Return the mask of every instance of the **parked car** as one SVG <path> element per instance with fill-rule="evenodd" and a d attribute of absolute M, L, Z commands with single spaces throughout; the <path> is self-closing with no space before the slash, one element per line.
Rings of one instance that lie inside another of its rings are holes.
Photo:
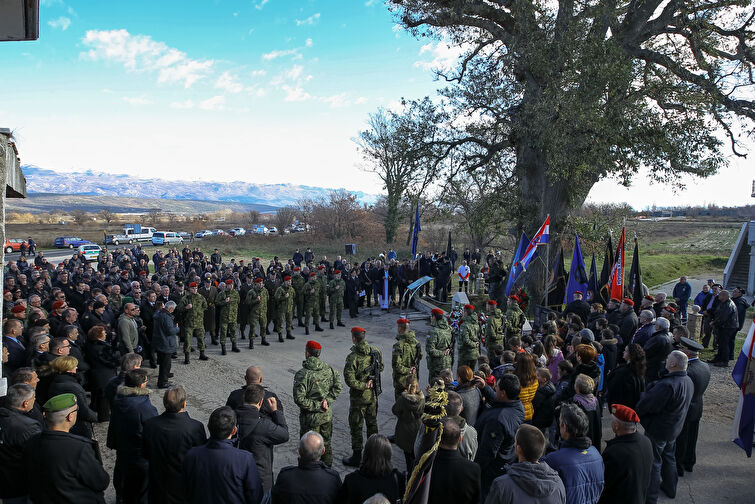
<path fill-rule="evenodd" d="M 268 234 L 269 230 L 266 226 L 262 225 L 254 225 L 253 228 L 253 233 L 256 234 L 260 234 L 264 235 Z"/>
<path fill-rule="evenodd" d="M 233 228 L 228 231 L 229 236 L 242 236 L 246 234 L 246 230 L 242 227 L 236 227 L 238 228 Z"/>
<path fill-rule="evenodd" d="M 212 236 L 212 231 L 208 230 L 203 230 L 201 231 L 200 231 L 195 234 L 195 238 L 203 238 L 207 237 Z"/>
<path fill-rule="evenodd" d="M 78 247 L 78 253 L 84 257 L 86 261 L 90 262 L 94 262 L 98 260 L 101 249 L 99 245 L 95 244 L 86 244 Z"/>
<path fill-rule="evenodd" d="M 224 230 L 220 229 L 216 229 L 212 231 L 212 235 L 217 236 L 222 236 L 226 234 Z"/>
<path fill-rule="evenodd" d="M 26 243 L 26 241 L 21 239 L 6 239 L 5 241 L 4 248 L 6 253 L 16 252 L 21 250 L 21 245 Z"/>
<path fill-rule="evenodd" d="M 268 234 L 273 235 L 277 235 L 278 233 L 278 232 L 277 228 L 273 226 L 273 227 L 268 228 Z"/>
<path fill-rule="evenodd" d="M 92 243 L 79 237 L 73 236 L 55 237 L 54 243 L 54 247 L 59 248 L 68 248 L 72 249 L 79 246 Z"/>
<path fill-rule="evenodd" d="M 178 232 L 177 234 L 182 238 L 185 240 L 187 240 L 191 238 L 191 234 L 188 232 Z"/>
<path fill-rule="evenodd" d="M 152 243 L 156 246 L 163 245 L 182 244 L 184 239 L 175 232 L 165 231 L 157 231 L 153 234 Z"/>

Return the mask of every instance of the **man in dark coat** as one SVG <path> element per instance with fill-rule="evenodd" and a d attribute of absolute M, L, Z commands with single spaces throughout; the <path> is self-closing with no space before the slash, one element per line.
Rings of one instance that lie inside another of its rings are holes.
<path fill-rule="evenodd" d="M 616 404 L 611 407 L 612 416 L 611 427 L 616 437 L 608 441 L 605 449 L 602 454 L 605 467 L 604 479 L 605 485 L 598 503 L 611 504 L 644 504 L 649 484 L 653 458 L 652 446 L 648 438 L 637 432 L 637 424 L 641 421 L 635 411 L 624 405 Z"/>
<path fill-rule="evenodd" d="M 651 310 L 642 310 L 639 315 L 638 321 L 639 327 L 632 336 L 629 343 L 634 343 L 644 347 L 645 343 L 650 339 L 654 330 L 654 312 Z"/>
<path fill-rule="evenodd" d="M 619 335 L 620 334 L 622 341 L 629 341 L 637 329 L 638 325 L 638 318 L 634 311 L 634 303 L 632 299 L 625 298 L 622 302 L 619 309 L 620 311 L 620 319 L 616 322 L 620 329 Z"/>
<path fill-rule="evenodd" d="M 746 312 L 749 307 L 748 301 L 744 298 L 744 289 L 736 287 L 732 290 L 731 299 L 737 308 L 738 316 L 738 323 L 739 321 L 738 331 L 742 331 L 744 323 L 746 316 Z"/>
<path fill-rule="evenodd" d="M 35 405 L 35 391 L 33 387 L 26 384 L 20 383 L 10 386 L 4 402 L 4 407 L 0 407 L 0 468 L 0 499 L 13 499 L 28 495 L 29 489 L 24 483 L 25 479 L 23 464 L 23 448 L 28 441 L 41 433 L 42 428 L 38 422 L 26 415 Z"/>
<path fill-rule="evenodd" d="M 96 455 L 96 448 L 90 439 L 70 434 L 69 431 L 76 422 L 78 407 L 75 394 L 66 393 L 51 398 L 44 405 L 46 425 L 47 429 L 27 443 L 24 448 L 23 459 L 24 472 L 27 476 L 26 484 L 30 491 L 30 498 L 32 502 L 40 504 L 53 504 L 65 502 L 105 504 L 104 491 L 108 487 L 110 479 Z"/>
<path fill-rule="evenodd" d="M 9 375 L 19 368 L 24 367 L 26 359 L 26 349 L 20 340 L 23 330 L 23 325 L 22 321 L 15 319 L 10 319 L 3 325 L 3 339 L 2 346 L 8 350 L 8 361 L 3 364 L 3 370 L 8 372 Z"/>
<path fill-rule="evenodd" d="M 718 294 L 718 305 L 715 309 L 714 316 L 712 324 L 715 329 L 718 336 L 718 352 L 715 358 L 709 362 L 718 367 L 729 367 L 729 361 L 734 358 L 734 349 L 735 339 L 739 326 L 739 321 L 738 312 L 735 304 L 730 298 L 729 291 L 723 290 Z"/>
<path fill-rule="evenodd" d="M 703 410 L 703 397 L 709 383 L 711 374 L 708 364 L 700 360 L 698 354 L 703 348 L 702 344 L 683 336 L 680 340 L 680 349 L 688 358 L 687 374 L 692 381 L 694 387 L 692 399 L 685 419 L 683 428 L 676 441 L 676 465 L 678 476 L 684 476 L 684 471 L 691 472 L 696 462 L 696 447 L 700 422 Z"/>
<path fill-rule="evenodd" d="M 257 366 L 251 366 L 246 370 L 245 377 L 246 385 L 231 392 L 225 404 L 235 410 L 239 409 L 244 403 L 244 395 L 246 388 L 250 385 L 255 384 L 262 385 L 262 381 L 263 377 L 261 368 Z M 264 400 L 260 409 L 261 415 L 271 419 L 273 416 L 273 412 L 270 408 L 268 400 L 274 398 L 278 409 L 283 414 L 283 406 L 277 395 L 273 392 L 265 388 Z"/>
<path fill-rule="evenodd" d="M 688 363 L 687 355 L 679 351 L 672 351 L 667 358 L 666 364 L 667 374 L 655 382 L 650 384 L 635 408 L 647 435 L 653 447 L 653 469 L 646 502 L 650 504 L 657 502 L 660 488 L 671 498 L 675 497 L 678 478 L 675 457 L 675 442 L 681 432 L 694 391 L 694 386 L 686 371 Z"/>
<path fill-rule="evenodd" d="M 262 484 L 264 493 L 273 487 L 273 446 L 289 441 L 289 434 L 283 411 L 278 409 L 278 401 L 272 397 L 265 399 L 265 390 L 260 384 L 252 384 L 247 386 L 244 395 L 244 403 L 237 411 L 239 448 L 253 453 Z M 264 402 L 272 413 L 272 418 L 263 417 L 260 411 Z"/>
<path fill-rule="evenodd" d="M 687 307 L 689 299 L 691 296 L 691 287 L 685 276 L 681 276 L 679 282 L 674 287 L 672 294 L 680 309 L 681 313 L 681 319 L 682 323 L 686 323 L 687 319 Z"/>
<path fill-rule="evenodd" d="M 438 450 L 433 463 L 427 502 L 475 503 L 480 501 L 481 491 L 481 474 L 479 465 L 464 458 L 457 449 L 462 437 L 460 427 L 454 419 L 448 418 L 443 421 L 443 430 Z"/>
<path fill-rule="evenodd" d="M 309 430 L 301 437 L 298 450 L 299 458 L 297 466 L 284 467 L 279 473 L 271 493 L 273 502 L 277 504 L 294 504 L 306 502 L 310 504 L 330 504 L 335 502 L 341 485 L 341 480 L 338 472 L 327 467 L 321 460 L 325 452 L 324 440 L 320 434 Z"/>
<path fill-rule="evenodd" d="M 208 427 L 210 438 L 206 444 L 190 449 L 183 460 L 182 472 L 186 486 L 186 500 L 191 503 L 202 504 L 211 502 L 218 504 L 259 504 L 263 494 L 261 482 L 253 455 L 249 452 L 232 447 L 231 438 L 237 434 L 236 415 L 230 407 L 225 406 L 215 410 L 210 416 Z"/>
<path fill-rule="evenodd" d="M 126 374 L 124 385 L 120 387 L 112 406 L 111 417 L 107 434 L 107 447 L 116 450 L 116 458 L 113 481 L 117 497 L 125 503 L 139 503 L 146 502 L 148 483 L 148 463 L 141 453 L 141 435 L 145 421 L 157 415 L 157 411 L 149 399 L 149 391 L 146 387 L 147 381 L 147 371 L 142 369 L 134 369 Z"/>
<path fill-rule="evenodd" d="M 182 473 L 182 464 L 186 454 L 191 448 L 205 444 L 207 440 L 205 429 L 202 423 L 189 417 L 186 411 L 186 392 L 181 385 L 166 389 L 163 399 L 165 412 L 144 422 L 142 434 L 142 453 L 149 464 L 149 502 L 170 504 L 181 504 L 185 502 L 184 491 L 186 487 Z"/>
<path fill-rule="evenodd" d="M 566 320 L 568 314 L 573 313 L 577 314 L 580 318 L 586 327 L 590 313 L 590 305 L 583 300 L 583 293 L 580 291 L 574 291 L 574 299 L 572 302 L 568 303 L 562 315 L 562 319 Z"/>
<path fill-rule="evenodd" d="M 166 388 L 171 385 L 168 380 L 171 375 L 172 357 L 177 351 L 177 343 L 176 338 L 179 332 L 179 329 L 172 315 L 176 307 L 175 302 L 169 301 L 164 307 L 156 312 L 153 319 L 152 350 L 156 352 L 159 369 L 157 384 L 158 388 Z"/>
<path fill-rule="evenodd" d="M 647 366 L 646 371 L 646 383 L 650 383 L 660 378 L 665 366 L 666 358 L 673 349 L 672 342 L 672 338 L 669 332 L 669 321 L 662 317 L 658 317 L 655 322 L 654 332 L 650 339 L 646 342 L 643 348 L 645 352 Z"/>

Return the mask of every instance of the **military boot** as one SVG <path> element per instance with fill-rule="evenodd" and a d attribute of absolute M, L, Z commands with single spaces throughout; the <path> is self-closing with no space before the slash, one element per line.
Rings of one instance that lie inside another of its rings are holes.
<path fill-rule="evenodd" d="M 287 330 L 286 339 L 293 340 L 296 338 L 290 333 L 292 332 L 288 331 Z"/>
<path fill-rule="evenodd" d="M 254 337 L 250 335 L 249 342 L 249 349 L 254 349 Z"/>
<path fill-rule="evenodd" d="M 338 327 L 345 327 L 345 324 L 340 321 L 338 321 L 337 324 Z"/>
<path fill-rule="evenodd" d="M 240 350 L 235 342 L 232 342 L 232 352 L 237 353 L 241 352 L 240 351 Z"/>
<path fill-rule="evenodd" d="M 278 333 L 278 341 L 280 342 L 284 342 L 284 337 L 283 339 L 282 333 Z"/>
<path fill-rule="evenodd" d="M 318 323 L 315 327 L 315 331 L 320 332 L 324 332 L 324 330 Z"/>
<path fill-rule="evenodd" d="M 218 345 L 218 343 L 219 343 L 216 335 L 212 335 L 211 333 L 211 343 L 214 345 Z"/>
<path fill-rule="evenodd" d="M 305 327 L 304 323 L 300 320 L 298 322 L 298 327 Z"/>
<path fill-rule="evenodd" d="M 354 467 L 359 467 L 361 462 L 361 450 L 356 450 L 358 451 L 354 451 L 351 457 L 343 457 L 342 462 L 345 466 Z"/>
<path fill-rule="evenodd" d="M 240 332 L 240 339 L 242 340 L 246 339 L 246 337 L 244 333 L 244 332 L 243 328 Z"/>
<path fill-rule="evenodd" d="M 200 353 L 199 360 L 206 361 L 208 360 L 208 358 L 205 354 L 205 352 L 204 350 L 200 350 Z"/>
<path fill-rule="evenodd" d="M 269 341 L 268 343 L 265 336 L 261 336 L 261 345 L 264 346 L 268 346 L 270 345 Z"/>
<path fill-rule="evenodd" d="M 326 322 L 328 321 L 324 315 L 321 315 L 320 321 L 322 322 Z"/>
<path fill-rule="evenodd" d="M 185 352 L 185 355 L 184 364 L 189 364 L 190 362 L 190 354 L 189 352 Z"/>
<path fill-rule="evenodd" d="M 221 355 L 227 355 L 226 346 L 225 344 L 221 344 Z"/>
<path fill-rule="evenodd" d="M 329 324 L 330 329 L 333 330 L 334 328 L 334 323 L 331 321 Z"/>

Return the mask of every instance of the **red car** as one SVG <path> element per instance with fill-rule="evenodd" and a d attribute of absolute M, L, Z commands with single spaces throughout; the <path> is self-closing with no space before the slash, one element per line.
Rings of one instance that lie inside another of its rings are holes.
<path fill-rule="evenodd" d="M 23 244 L 27 245 L 26 241 L 21 239 L 6 239 L 4 246 L 5 252 L 8 253 L 17 252 L 21 250 L 22 243 Z"/>

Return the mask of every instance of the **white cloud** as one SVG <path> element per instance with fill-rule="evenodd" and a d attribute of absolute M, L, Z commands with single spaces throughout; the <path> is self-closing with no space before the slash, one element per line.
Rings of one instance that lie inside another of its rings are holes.
<path fill-rule="evenodd" d="M 262 77 L 266 76 L 267 72 L 265 70 L 259 69 L 261 70 L 255 70 L 251 72 L 251 76 L 254 77 Z"/>
<path fill-rule="evenodd" d="M 287 102 L 292 102 L 305 101 L 314 98 L 310 94 L 303 90 L 301 86 L 292 87 L 288 85 L 284 85 L 280 88 L 286 93 L 285 100 Z"/>
<path fill-rule="evenodd" d="M 131 105 L 147 105 L 152 103 L 152 101 L 143 96 L 139 97 L 132 97 L 124 96 L 121 100 Z"/>
<path fill-rule="evenodd" d="M 168 46 L 162 42 L 154 41 L 150 36 L 130 34 L 127 30 L 88 30 L 82 42 L 92 49 L 80 55 L 95 61 L 101 60 L 114 62 L 122 64 L 127 70 L 137 72 L 158 72 L 158 83 L 179 83 L 188 88 L 198 81 L 205 78 L 212 72 L 214 60 L 198 60 L 187 57 L 186 53 Z"/>
<path fill-rule="evenodd" d="M 190 109 L 194 108 L 194 102 L 190 99 L 185 100 L 187 101 L 181 102 L 172 102 L 170 105 L 171 108 L 176 109 Z"/>
<path fill-rule="evenodd" d="M 307 18 L 302 20 L 296 19 L 295 24 L 296 22 L 296 26 L 311 25 L 309 26 L 316 24 L 319 20 L 321 14 L 320 13 L 316 13 L 311 16 Z"/>
<path fill-rule="evenodd" d="M 48 25 L 53 28 L 60 29 L 64 31 L 68 29 L 71 24 L 70 18 L 63 16 L 56 19 L 48 21 Z"/>
<path fill-rule="evenodd" d="M 222 95 L 218 95 L 199 102 L 199 108 L 203 110 L 223 110 L 225 103 L 225 97 Z"/>
<path fill-rule="evenodd" d="M 290 69 L 285 72 L 285 76 L 290 80 L 294 80 L 298 79 L 301 75 L 303 71 L 303 66 L 299 65 L 293 65 Z"/>
<path fill-rule="evenodd" d="M 268 53 L 263 54 L 262 57 L 263 59 L 268 61 L 287 56 L 294 56 L 294 59 L 301 59 L 301 54 L 299 54 L 299 49 L 295 49 L 281 50 L 274 50 Z"/>
<path fill-rule="evenodd" d="M 254 5 L 257 10 L 262 10 L 263 6 L 269 2 L 269 0 L 260 0 L 256 2 L 255 1 Z"/>
<path fill-rule="evenodd" d="M 244 87 L 239 81 L 237 77 L 233 75 L 227 70 L 220 75 L 215 84 L 215 88 L 223 89 L 229 92 L 234 93 L 238 93 L 242 91 Z"/>
<path fill-rule="evenodd" d="M 306 39 L 305 46 L 307 47 L 311 47 L 313 44 L 313 42 L 311 38 L 307 38 L 309 39 Z"/>
<path fill-rule="evenodd" d="M 424 45 L 420 50 L 420 55 L 428 55 L 433 58 L 430 60 L 421 60 L 414 63 L 414 66 L 426 70 L 449 70 L 455 67 L 459 59 L 469 48 L 463 45 L 457 45 L 453 46 L 441 41 L 434 44 L 432 42 Z"/>
<path fill-rule="evenodd" d="M 108 88 L 103 88 L 102 92 L 107 94 L 111 94 L 114 92 Z"/>
<path fill-rule="evenodd" d="M 368 100 L 366 97 L 362 96 L 360 97 L 359 97 L 355 100 L 355 104 L 363 104 L 367 102 Z"/>

